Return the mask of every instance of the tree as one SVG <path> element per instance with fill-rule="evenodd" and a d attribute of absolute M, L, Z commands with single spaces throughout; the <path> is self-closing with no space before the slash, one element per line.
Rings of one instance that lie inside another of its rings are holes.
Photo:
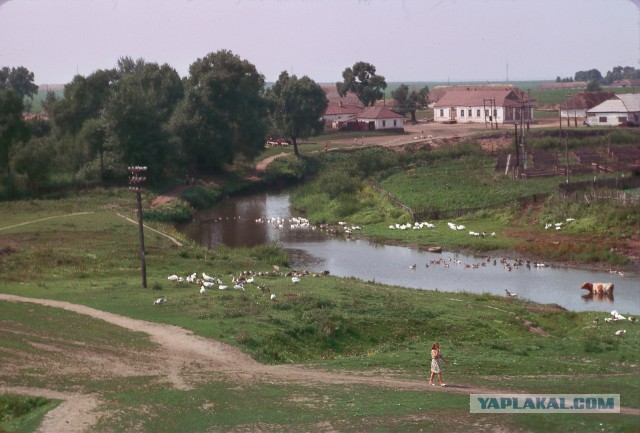
<path fill-rule="evenodd" d="M 597 80 L 593 80 L 588 82 L 586 89 L 587 92 L 597 92 L 602 90 Z"/>
<path fill-rule="evenodd" d="M 611 84 L 616 81 L 620 80 L 629 79 L 640 79 L 640 70 L 635 69 L 634 67 L 626 66 L 625 67 L 619 66 L 615 66 L 612 71 L 608 71 L 606 76 L 604 79 L 604 84 Z"/>
<path fill-rule="evenodd" d="M 575 73 L 575 81 L 581 82 L 579 81 L 591 82 L 593 81 L 600 82 L 603 78 L 600 72 L 596 69 L 592 69 L 587 71 L 579 71 Z"/>
<path fill-rule="evenodd" d="M 29 71 L 26 67 L 22 67 L 13 68 L 3 67 L 0 71 L 0 90 L 8 89 L 12 89 L 22 96 L 24 98 L 26 97 L 32 99 L 34 95 L 36 95 L 38 91 L 38 86 L 33 83 L 34 79 L 34 73 Z"/>
<path fill-rule="evenodd" d="M 295 155 L 299 155 L 297 143 L 298 138 L 306 138 L 322 131 L 324 124 L 322 118 L 328 105 L 326 94 L 322 87 L 306 76 L 298 79 L 296 75 L 289 76 L 287 72 L 283 71 L 271 89 L 267 92 L 267 96 L 271 103 L 272 113 L 276 126 L 292 139 Z"/>
<path fill-rule="evenodd" d="M 392 96 L 396 103 L 396 107 L 394 110 L 403 115 L 407 113 L 411 113 L 412 122 L 416 123 L 416 109 L 424 107 L 428 104 L 429 87 L 425 86 L 417 92 L 414 88 L 410 93 L 409 88 L 406 84 L 401 84 L 396 90 L 392 91 Z"/>
<path fill-rule="evenodd" d="M 254 65 L 227 50 L 221 50 L 198 59 L 189 67 L 189 76 L 186 81 L 186 96 L 175 112 L 171 124 L 172 130 L 180 144 L 185 158 L 193 171 L 202 166 L 219 169 L 232 162 L 237 155 L 252 157 L 260 153 L 263 149 L 266 130 L 267 107 L 264 92 L 265 83 L 264 76 L 258 73 Z"/>
<path fill-rule="evenodd" d="M 384 95 L 383 91 L 387 86 L 384 76 L 376 75 L 376 67 L 366 62 L 361 61 L 354 64 L 352 68 L 347 68 L 342 72 L 343 82 L 336 82 L 336 88 L 339 95 L 343 97 L 350 91 L 354 93 L 365 107 L 373 106 L 377 100 L 382 99 Z"/>
<path fill-rule="evenodd" d="M 11 172 L 10 165 L 10 159 L 12 148 L 16 143 L 25 142 L 29 139 L 29 129 L 22 117 L 23 107 L 24 109 L 23 95 L 12 89 L 0 90 L 0 169 L 3 169 L 8 178 Z"/>
<path fill-rule="evenodd" d="M 119 74 L 114 68 L 107 70 L 98 70 L 87 77 L 76 75 L 70 83 L 64 85 L 63 98 L 58 100 L 47 95 L 46 104 L 52 103 L 51 109 L 54 122 L 61 135 L 68 134 L 75 136 L 80 130 L 84 122 L 89 119 L 96 118 L 102 115 L 113 87 L 118 80 Z"/>
<path fill-rule="evenodd" d="M 181 79 L 175 70 L 167 64 L 160 65 L 139 60 L 134 69 L 120 69 L 120 78 L 113 88 L 104 111 L 104 120 L 107 130 L 107 134 L 121 153 L 124 163 L 128 165 L 141 165 L 149 167 L 147 173 L 150 178 L 158 178 L 162 173 L 166 163 L 170 162 L 170 140 L 167 128 L 170 119 L 175 108 L 184 95 Z M 96 146 L 102 141 L 100 125 L 96 125 L 88 134 L 94 136 Z"/>

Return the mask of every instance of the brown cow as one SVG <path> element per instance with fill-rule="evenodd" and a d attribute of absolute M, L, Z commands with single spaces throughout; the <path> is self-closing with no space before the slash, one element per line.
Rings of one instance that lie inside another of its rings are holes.
<path fill-rule="evenodd" d="M 614 283 L 592 283 L 586 282 L 582 285 L 581 289 L 586 289 L 592 294 L 613 294 L 614 287 Z"/>

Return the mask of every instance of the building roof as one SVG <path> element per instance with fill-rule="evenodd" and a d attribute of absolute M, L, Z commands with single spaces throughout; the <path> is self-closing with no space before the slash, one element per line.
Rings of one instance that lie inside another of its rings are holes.
<path fill-rule="evenodd" d="M 436 86 L 430 90 L 429 95 L 429 100 L 432 102 L 437 102 L 445 94 L 450 91 L 459 91 L 466 90 L 470 91 L 489 90 L 514 90 L 520 92 L 515 85 L 509 84 L 483 84 L 479 85 L 444 85 Z"/>
<path fill-rule="evenodd" d="M 375 106 L 364 109 L 361 113 L 358 114 L 358 119 L 383 119 L 404 118 L 403 116 L 394 112 L 390 110 L 385 107 Z"/>
<path fill-rule="evenodd" d="M 339 101 L 340 102 L 328 105 L 325 111 L 325 115 L 353 115 L 358 113 L 362 111 L 362 107 L 357 105 L 346 105 Z"/>
<path fill-rule="evenodd" d="M 621 113 L 640 112 L 640 94 L 633 94 L 630 93 L 626 94 L 617 94 L 614 98 L 607 100 L 588 110 L 588 113 Z"/>
<path fill-rule="evenodd" d="M 468 107 L 491 106 L 490 100 L 495 99 L 495 105 L 500 107 L 511 106 L 519 106 L 523 101 L 527 102 L 524 94 L 520 93 L 520 97 L 515 90 L 509 89 L 502 89 L 498 90 L 456 90 L 447 92 L 434 104 L 434 108 L 445 107 Z"/>
<path fill-rule="evenodd" d="M 589 109 L 607 100 L 615 97 L 615 92 L 600 91 L 596 92 L 581 92 L 575 94 L 558 107 L 565 110 L 570 109 Z"/>

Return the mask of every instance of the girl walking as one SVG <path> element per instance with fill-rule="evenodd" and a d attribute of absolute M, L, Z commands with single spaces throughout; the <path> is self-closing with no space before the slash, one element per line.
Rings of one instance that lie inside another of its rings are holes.
<path fill-rule="evenodd" d="M 447 363 L 447 360 L 441 355 L 438 342 L 433 344 L 431 351 L 431 373 L 429 383 L 431 385 L 436 385 L 433 381 L 436 374 L 438 375 L 440 386 L 446 386 L 443 381 L 440 363 L 441 360 Z"/>

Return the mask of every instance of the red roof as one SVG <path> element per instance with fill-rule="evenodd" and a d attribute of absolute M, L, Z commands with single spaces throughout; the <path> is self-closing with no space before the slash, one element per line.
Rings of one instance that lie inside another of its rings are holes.
<path fill-rule="evenodd" d="M 364 109 L 361 113 L 357 114 L 359 119 L 380 119 L 399 118 L 403 118 L 403 116 L 392 111 L 384 107 L 376 106 Z"/>
<path fill-rule="evenodd" d="M 345 105 L 341 103 L 335 104 L 329 104 L 325 112 L 325 115 L 343 115 L 356 114 L 362 111 L 362 107 L 355 105 Z"/>
<path fill-rule="evenodd" d="M 434 105 L 435 108 L 444 107 L 477 107 L 487 105 L 491 105 L 490 99 L 495 99 L 495 105 L 500 107 L 511 106 L 519 106 L 522 102 L 522 98 L 513 90 L 503 90 L 456 90 L 446 92 Z"/>

